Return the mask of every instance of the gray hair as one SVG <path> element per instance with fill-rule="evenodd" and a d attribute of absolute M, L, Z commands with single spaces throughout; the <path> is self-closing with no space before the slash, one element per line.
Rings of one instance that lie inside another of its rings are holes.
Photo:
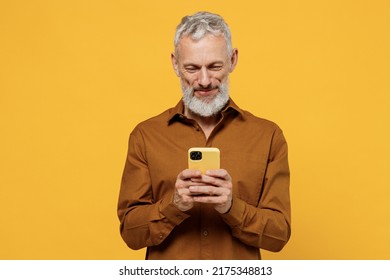
<path fill-rule="evenodd" d="M 180 24 L 177 26 L 174 40 L 175 54 L 177 51 L 177 47 L 180 41 L 183 36 L 190 36 L 193 40 L 197 41 L 205 37 L 206 35 L 211 34 L 216 36 L 223 35 L 226 42 L 229 55 L 233 54 L 232 53 L 232 44 L 231 33 L 229 27 L 222 17 L 216 14 L 208 12 L 199 12 L 192 15 L 183 17 Z"/>

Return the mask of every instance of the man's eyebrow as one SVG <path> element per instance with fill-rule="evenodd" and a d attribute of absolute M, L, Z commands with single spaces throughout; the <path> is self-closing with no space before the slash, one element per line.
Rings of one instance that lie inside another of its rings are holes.
<path fill-rule="evenodd" d="M 199 67 L 203 66 L 195 63 L 189 62 L 187 63 L 183 63 L 183 66 L 186 67 L 191 66 Z M 218 64 L 224 64 L 225 62 L 221 60 L 217 60 L 219 61 L 214 61 L 206 65 L 206 66 L 210 66 Z"/>
<path fill-rule="evenodd" d="M 200 67 L 200 65 L 193 63 L 183 63 L 183 66 L 186 67 L 191 66 Z"/>

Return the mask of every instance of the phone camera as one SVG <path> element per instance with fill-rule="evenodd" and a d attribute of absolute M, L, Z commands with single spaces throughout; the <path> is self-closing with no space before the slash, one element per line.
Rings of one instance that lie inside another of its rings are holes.
<path fill-rule="evenodd" d="M 192 151 L 191 153 L 190 151 L 190 156 L 191 160 L 201 160 L 202 158 L 202 152 L 200 151 Z"/>

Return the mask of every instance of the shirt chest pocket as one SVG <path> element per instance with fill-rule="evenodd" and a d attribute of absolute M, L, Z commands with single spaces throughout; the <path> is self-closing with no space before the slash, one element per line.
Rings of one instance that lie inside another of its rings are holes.
<path fill-rule="evenodd" d="M 263 189 L 263 184 L 268 160 L 268 156 L 257 153 L 234 152 L 230 152 L 221 157 L 221 167 L 227 170 L 232 177 L 233 189 L 233 194 L 241 199 L 254 206 L 257 206 Z"/>

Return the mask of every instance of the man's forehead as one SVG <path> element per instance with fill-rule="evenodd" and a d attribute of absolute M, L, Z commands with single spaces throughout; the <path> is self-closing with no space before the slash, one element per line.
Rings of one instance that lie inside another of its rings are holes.
<path fill-rule="evenodd" d="M 194 40 L 191 36 L 184 36 L 181 38 L 177 47 L 177 54 L 183 58 L 184 57 L 196 55 L 209 55 L 218 56 L 224 59 L 228 54 L 227 46 L 226 41 L 223 35 L 215 35 L 209 34 L 198 40 Z"/>

